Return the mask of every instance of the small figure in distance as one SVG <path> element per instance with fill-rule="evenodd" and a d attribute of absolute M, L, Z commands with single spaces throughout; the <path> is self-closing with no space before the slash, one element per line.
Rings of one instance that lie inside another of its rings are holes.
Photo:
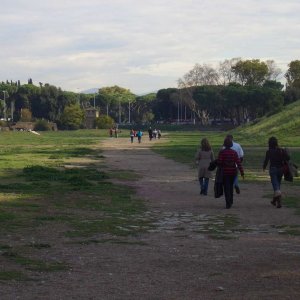
<path fill-rule="evenodd" d="M 149 137 L 150 142 L 151 141 L 153 137 L 153 132 L 151 127 L 149 127 L 148 131 Z"/>
<path fill-rule="evenodd" d="M 130 135 L 131 143 L 133 143 L 135 135 L 135 131 L 132 129 L 131 128 Z"/>
<path fill-rule="evenodd" d="M 158 139 L 160 139 L 162 135 L 161 132 L 161 130 L 159 128 L 157 131 Z"/>
<path fill-rule="evenodd" d="M 115 138 L 118 138 L 118 128 L 116 127 L 114 128 Z"/>
<path fill-rule="evenodd" d="M 111 139 L 113 136 L 113 129 L 111 127 L 109 130 L 109 135 Z"/>
<path fill-rule="evenodd" d="M 141 143 L 142 137 L 143 134 L 141 130 L 138 130 L 137 134 L 136 134 L 138 139 L 138 143 Z"/>

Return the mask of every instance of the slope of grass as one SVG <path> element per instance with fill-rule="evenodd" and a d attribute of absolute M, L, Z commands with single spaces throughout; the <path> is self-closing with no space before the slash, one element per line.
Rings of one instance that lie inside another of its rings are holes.
<path fill-rule="evenodd" d="M 300 100 L 287 106 L 280 112 L 271 116 L 263 118 L 252 123 L 235 129 L 231 131 L 235 140 L 242 145 L 245 153 L 245 159 L 243 163 L 246 170 L 247 180 L 268 180 L 268 174 L 262 172 L 262 165 L 268 145 L 268 141 L 269 137 L 274 136 L 278 138 L 280 146 L 289 148 L 291 156 L 293 162 L 300 166 Z M 189 132 L 170 132 L 166 135 L 167 141 L 156 145 L 153 149 L 164 156 L 177 161 L 194 165 L 194 156 L 202 138 L 208 138 L 216 156 L 221 148 L 225 136 L 230 132 L 215 132 L 198 130 Z M 295 179 L 295 183 L 299 184 L 299 177 Z"/>
<path fill-rule="evenodd" d="M 265 145 L 268 137 L 272 136 L 276 136 L 279 140 L 281 145 L 292 147 L 293 146 L 300 147 L 300 100 L 287 106 L 280 112 L 271 116 L 262 118 L 259 120 L 250 124 L 240 127 L 233 131 L 232 130 L 233 134 L 239 136 L 240 140 L 244 140 L 244 144 L 248 144 L 261 145 L 261 144 Z"/>

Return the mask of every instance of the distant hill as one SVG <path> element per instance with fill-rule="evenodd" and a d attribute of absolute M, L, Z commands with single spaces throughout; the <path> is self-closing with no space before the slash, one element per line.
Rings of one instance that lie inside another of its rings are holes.
<path fill-rule="evenodd" d="M 293 141 L 300 138 L 300 100 L 284 107 L 282 111 L 276 114 L 272 115 L 268 117 L 264 117 L 249 124 L 244 126 L 242 126 L 233 131 L 234 134 L 238 135 L 247 141 L 256 140 L 264 140 L 268 137 L 275 136 L 281 140 L 289 143 L 290 144 L 294 144 Z"/>

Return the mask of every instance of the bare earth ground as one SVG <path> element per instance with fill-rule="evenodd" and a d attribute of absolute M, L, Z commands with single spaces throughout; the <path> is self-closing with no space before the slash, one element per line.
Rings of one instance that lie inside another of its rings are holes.
<path fill-rule="evenodd" d="M 38 229 L 32 234 L 41 241 L 51 239 L 56 241 L 56 247 L 44 255 L 60 258 L 68 262 L 72 267 L 71 271 L 42 274 L 36 281 L 0 283 L 0 299 L 300 299 L 300 237 L 282 234 L 280 225 L 299 225 L 299 217 L 289 208 L 276 209 L 270 205 L 271 183 L 261 184 L 241 183 L 241 195 L 235 195 L 233 208 L 226 211 L 224 198 L 217 199 L 213 197 L 213 182 L 210 182 L 209 196 L 200 196 L 196 170 L 157 155 L 149 149 L 150 142 L 145 139 L 141 144 L 130 144 L 127 139 L 106 139 L 103 144 L 106 165 L 112 170 L 132 170 L 138 174 L 139 180 L 126 182 L 136 188 L 138 197 L 145 200 L 148 209 L 144 217 L 153 219 L 156 226 L 149 232 L 128 239 L 127 243 L 112 243 L 77 245 L 68 242 L 68 238 L 62 238 L 63 228 L 51 228 L 48 233 L 43 229 Z M 287 195 L 299 195 L 299 187 L 289 188 L 283 184 L 283 192 Z"/>

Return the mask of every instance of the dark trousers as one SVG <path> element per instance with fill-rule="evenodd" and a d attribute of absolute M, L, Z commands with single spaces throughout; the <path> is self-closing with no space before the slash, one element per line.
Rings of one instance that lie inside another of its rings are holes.
<path fill-rule="evenodd" d="M 223 183 L 225 198 L 226 203 L 226 207 L 229 208 L 232 206 L 233 202 L 233 187 L 235 176 L 236 175 L 225 175 L 223 178 Z"/>

